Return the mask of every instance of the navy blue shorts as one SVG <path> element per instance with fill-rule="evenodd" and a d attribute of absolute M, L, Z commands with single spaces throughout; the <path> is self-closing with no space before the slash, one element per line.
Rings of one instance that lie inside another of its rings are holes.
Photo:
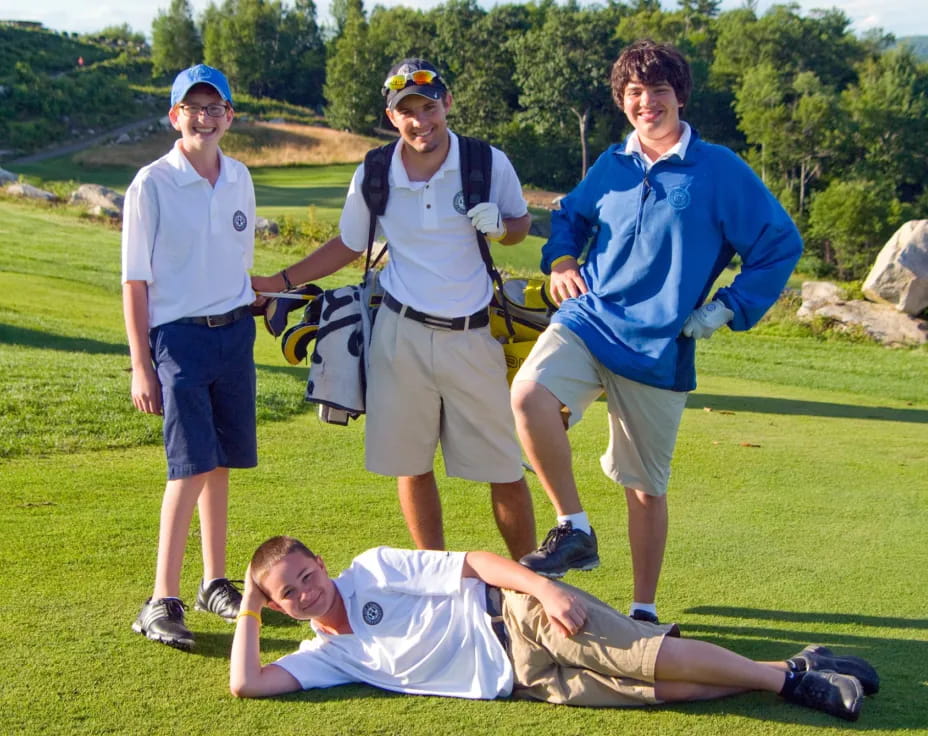
<path fill-rule="evenodd" d="M 149 335 L 153 359 L 162 390 L 164 418 L 163 431 L 169 481 L 211 471 L 218 467 L 244 468 L 257 466 L 256 415 L 256 374 L 254 361 L 255 321 L 247 316 L 223 327 L 210 327 L 203 325 L 168 323 L 152 329 Z"/>

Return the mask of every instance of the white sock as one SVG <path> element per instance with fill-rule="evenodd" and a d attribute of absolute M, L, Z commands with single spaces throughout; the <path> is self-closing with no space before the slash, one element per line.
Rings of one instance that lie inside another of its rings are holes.
<path fill-rule="evenodd" d="M 591 526 L 586 512 L 579 512 L 579 513 L 564 515 L 558 515 L 557 518 L 558 525 L 568 521 L 571 522 L 573 528 L 580 530 L 588 534 L 591 534 Z"/>
<path fill-rule="evenodd" d="M 656 605 L 653 603 L 641 603 L 636 601 L 631 604 L 629 611 L 629 616 L 636 610 L 641 610 L 652 614 L 656 616 L 657 612 Z"/>

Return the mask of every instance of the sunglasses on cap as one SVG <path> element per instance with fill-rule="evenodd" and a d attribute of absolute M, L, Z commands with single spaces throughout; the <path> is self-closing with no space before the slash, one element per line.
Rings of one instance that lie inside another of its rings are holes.
<path fill-rule="evenodd" d="M 394 74 L 387 78 L 384 83 L 383 88 L 384 92 L 403 90 L 410 82 L 416 86 L 429 85 L 434 83 L 443 84 L 438 73 L 434 71 L 424 69 L 411 72 Z"/>

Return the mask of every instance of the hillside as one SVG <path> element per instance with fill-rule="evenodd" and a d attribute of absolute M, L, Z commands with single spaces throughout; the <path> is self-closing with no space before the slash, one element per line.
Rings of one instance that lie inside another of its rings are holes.
<path fill-rule="evenodd" d="M 918 58 L 924 61 L 928 61 L 928 36 L 922 35 L 920 36 L 910 36 L 902 37 L 897 39 L 897 45 L 907 45 L 911 47 Z"/>

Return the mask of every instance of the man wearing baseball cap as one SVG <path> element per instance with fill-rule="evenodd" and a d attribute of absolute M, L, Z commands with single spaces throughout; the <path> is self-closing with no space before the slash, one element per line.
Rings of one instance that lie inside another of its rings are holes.
<path fill-rule="evenodd" d="M 249 306 L 254 300 L 249 278 L 254 246 L 255 198 L 250 174 L 243 164 L 222 154 L 218 144 L 233 120 L 232 97 L 227 79 L 219 70 L 200 64 L 178 73 L 172 88 L 169 120 L 181 136 L 170 152 L 140 170 L 126 192 L 122 239 L 122 274 L 125 318 L 132 365 L 131 398 L 138 411 L 163 416 L 163 432 L 167 463 L 167 481 L 162 502 L 154 587 L 132 627 L 149 639 L 182 649 L 191 649 L 195 638 L 186 627 L 180 589 L 182 561 L 194 508 L 198 507 L 202 540 L 203 576 L 194 607 L 234 622 L 242 596 L 226 577 L 226 526 L 230 468 L 254 467 L 257 463 L 255 402 L 254 325 Z"/>
<path fill-rule="evenodd" d="M 397 477 L 400 505 L 415 545 L 423 549 L 445 548 L 440 499 L 433 470 L 435 450 L 441 445 L 447 475 L 490 483 L 495 519 L 512 556 L 517 559 L 535 546 L 535 532 L 531 498 L 523 476 L 520 449 L 515 437 L 502 348 L 489 333 L 487 309 L 493 288 L 477 243 L 476 229 L 505 246 L 523 241 L 531 221 L 517 175 L 503 152 L 493 148 L 490 199 L 468 210 L 462 193 L 459 138 L 446 125 L 453 98 L 438 68 L 423 59 L 409 58 L 392 65 L 382 85 L 387 117 L 400 133 L 389 167 L 389 195 L 385 212 L 377 221 L 378 235 L 389 242 L 390 258 L 379 280 L 386 292 L 372 334 L 366 403 L 366 468 L 372 472 Z M 251 278 L 256 291 L 273 291 L 321 278 L 356 260 L 368 247 L 370 212 L 362 196 L 363 163 L 353 176 L 340 222 L 340 235 L 299 262 L 272 276 Z"/>

